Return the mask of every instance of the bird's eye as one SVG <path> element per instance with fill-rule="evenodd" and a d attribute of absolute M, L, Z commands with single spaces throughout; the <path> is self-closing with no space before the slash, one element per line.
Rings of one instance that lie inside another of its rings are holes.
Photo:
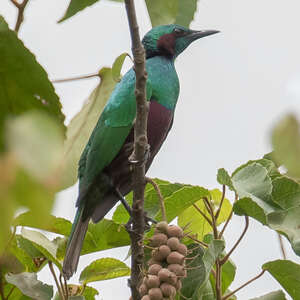
<path fill-rule="evenodd" d="M 182 29 L 176 28 L 172 31 L 175 33 L 179 35 L 184 33 L 184 31 Z"/>

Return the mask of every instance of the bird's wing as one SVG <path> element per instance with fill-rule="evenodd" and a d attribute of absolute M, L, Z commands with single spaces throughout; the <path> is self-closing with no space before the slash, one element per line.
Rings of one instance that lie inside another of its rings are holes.
<path fill-rule="evenodd" d="M 86 147 L 83 152 L 79 164 L 78 176 L 80 183 L 80 194 L 84 194 L 88 188 L 105 167 L 109 165 L 121 148 L 133 125 L 136 115 L 136 107 L 134 91 L 135 87 L 135 75 L 133 70 L 130 70 L 117 85 L 111 96 L 94 129 Z M 152 91 L 150 81 L 147 79 L 147 99 L 150 100 Z M 79 199 L 81 198 L 79 194 Z"/>

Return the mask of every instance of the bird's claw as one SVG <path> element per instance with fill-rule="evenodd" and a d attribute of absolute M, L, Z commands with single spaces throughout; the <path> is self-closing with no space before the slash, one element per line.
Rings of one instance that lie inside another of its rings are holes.
<path fill-rule="evenodd" d="M 140 166 L 147 163 L 147 162 L 150 157 L 150 147 L 151 146 L 147 145 L 146 150 L 144 156 L 142 160 L 138 160 L 137 161 L 136 156 L 134 152 L 128 159 L 129 163 L 133 165 Z"/>

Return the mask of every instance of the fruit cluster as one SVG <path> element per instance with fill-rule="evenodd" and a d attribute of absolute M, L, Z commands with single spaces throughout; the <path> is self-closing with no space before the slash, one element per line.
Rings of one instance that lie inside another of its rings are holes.
<path fill-rule="evenodd" d="M 177 291 L 180 291 L 182 284 L 180 279 L 186 277 L 185 262 L 188 251 L 186 246 L 180 242 L 183 236 L 183 231 L 180 227 L 173 225 L 168 225 L 167 222 L 161 222 L 156 225 L 155 233 L 151 239 L 150 245 L 153 249 L 151 254 L 151 258 L 148 263 L 149 267 L 146 275 L 144 278 L 139 290 L 143 300 L 161 300 L 174 299 Z"/>

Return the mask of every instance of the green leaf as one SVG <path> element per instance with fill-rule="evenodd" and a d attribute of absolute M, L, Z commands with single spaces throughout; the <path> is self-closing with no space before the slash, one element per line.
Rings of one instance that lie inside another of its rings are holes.
<path fill-rule="evenodd" d="M 35 273 L 31 273 L 23 272 L 25 273 L 15 274 L 6 274 L 5 279 L 10 283 L 18 287 L 24 295 L 31 297 L 36 300 L 47 300 L 52 298 L 53 294 L 53 287 L 43 283 L 42 282 L 37 280 L 37 276 Z"/>
<path fill-rule="evenodd" d="M 280 284 L 287 292 L 291 296 L 293 300 L 300 300 L 300 265 L 297 264 L 291 261 L 285 260 L 276 260 L 267 263 L 262 266 L 263 269 L 268 271 Z"/>
<path fill-rule="evenodd" d="M 223 251 L 225 246 L 223 240 L 212 240 L 207 249 L 203 252 L 202 248 L 195 249 L 199 252 L 198 255 L 191 263 L 191 267 L 197 267 L 191 270 L 188 270 L 187 278 L 184 278 L 182 281 L 183 286 L 181 290 L 181 294 L 183 295 L 182 299 L 190 298 L 193 300 L 204 299 L 200 297 L 203 297 L 207 292 L 207 283 L 209 280 L 210 273 L 215 261 Z M 195 256 L 195 250 L 191 255 Z"/>
<path fill-rule="evenodd" d="M 100 0 L 84 0 L 86 1 L 78 0 L 71 0 L 67 9 L 67 10 L 64 15 L 58 22 L 59 23 L 73 16 L 82 10 L 89 6 L 91 6 Z"/>
<path fill-rule="evenodd" d="M 16 158 L 20 166 L 34 178 L 38 181 L 52 188 L 59 185 L 59 181 L 61 172 L 61 167 L 63 156 L 63 141 L 64 137 L 60 126 L 56 123 L 56 121 L 44 112 L 34 111 L 32 112 L 28 112 L 16 118 L 12 119 L 7 122 L 7 127 L 6 138 L 8 149 Z"/>
<path fill-rule="evenodd" d="M 83 293 L 83 297 L 84 295 L 85 300 L 96 300 L 95 296 L 100 294 L 99 293 L 95 288 L 87 286 L 86 285 Z"/>
<path fill-rule="evenodd" d="M 260 297 L 251 299 L 252 300 L 286 300 L 285 294 L 280 290 L 272 292 Z"/>
<path fill-rule="evenodd" d="M 273 130 L 272 135 L 272 142 L 274 150 L 273 156 L 278 164 L 283 165 L 287 168 L 289 175 L 293 177 L 300 178 L 300 163 L 299 159 L 300 155 L 300 143 L 299 124 L 295 116 L 290 114 L 285 117 L 277 124 Z"/>
<path fill-rule="evenodd" d="M 41 233 L 40 232 L 27 230 L 23 228 L 21 233 L 23 238 L 28 240 L 32 242 L 35 248 L 41 252 L 47 259 L 51 261 L 62 271 L 62 267 L 60 262 L 58 261 L 57 256 L 57 250 L 58 246 L 54 243 L 52 242 L 45 236 Z"/>
<path fill-rule="evenodd" d="M 212 231 L 210 224 L 206 220 L 197 210 L 194 206 L 190 206 L 181 213 L 178 217 L 178 222 L 179 226 L 184 227 L 188 225 L 188 230 L 197 236 L 198 239 L 202 240 L 204 236 Z M 225 198 L 217 221 L 217 225 L 219 225 L 225 221 L 226 221 L 230 214 L 232 208 L 231 204 L 228 199 Z M 222 197 L 222 193 L 217 189 L 210 191 L 212 202 L 216 210 L 218 208 Z M 205 206 L 203 199 L 194 203 L 209 219 L 210 215 Z"/>
<path fill-rule="evenodd" d="M 35 228 L 40 229 L 59 234 L 63 235 L 68 236 L 71 230 L 72 224 L 70 221 L 63 218 L 56 217 L 51 215 L 49 215 L 48 220 L 48 222 L 44 224 L 41 224 L 35 220 L 35 214 L 34 214 L 30 211 L 24 213 L 20 215 L 14 220 L 13 225 L 16 226 L 23 226 Z"/>
<path fill-rule="evenodd" d="M 97 260 L 93 262 L 82 271 L 80 275 L 80 282 L 84 284 L 97 281 L 106 280 L 119 277 L 128 276 L 130 275 L 130 268 L 124 263 L 116 259 L 112 258 L 103 258 Z"/>
<path fill-rule="evenodd" d="M 152 185 L 148 183 L 145 189 L 145 199 L 144 208 L 148 216 L 152 218 L 156 216 L 160 209 L 159 199 L 156 191 Z M 165 200 L 173 195 L 173 194 L 185 185 L 177 183 L 172 183 L 155 178 L 153 179 L 158 186 Z M 128 212 L 127 212 L 122 204 L 120 204 L 115 211 L 112 219 L 117 223 L 124 224 L 128 222 L 129 218 Z M 127 202 L 131 205 L 133 196 L 132 192 L 126 197 Z"/>
<path fill-rule="evenodd" d="M 273 185 L 272 197 L 274 202 L 284 209 L 288 209 L 300 205 L 300 187 L 299 183 L 287 177 L 282 176 L 275 179 L 274 179 L 272 183 Z"/>
<path fill-rule="evenodd" d="M 183 26 L 188 27 L 193 19 L 197 8 L 197 0 L 166 0 L 162 1 L 158 0 L 146 0 L 146 4 L 151 21 L 153 27 L 155 26 L 175 23 Z"/>
<path fill-rule="evenodd" d="M 47 74 L 43 68 L 38 63 L 34 55 L 26 48 L 21 40 L 19 40 L 15 32 L 10 29 L 2 16 L 0 16 L 0 57 L 2 58 L 0 61 L 1 79 L 0 88 L 0 152 L 4 147 L 4 123 L 8 117 L 19 115 L 27 111 L 34 109 L 45 111 L 54 118 L 59 125 L 63 128 L 64 116 L 61 111 L 61 105 Z"/>
<path fill-rule="evenodd" d="M 114 80 L 114 81 L 118 82 L 120 81 L 122 77 L 121 74 L 121 70 L 124 63 L 125 59 L 128 55 L 129 58 L 131 56 L 127 53 L 123 53 L 117 57 L 114 62 L 112 66 L 112 76 Z"/>
<path fill-rule="evenodd" d="M 251 217 L 255 219 L 264 225 L 267 225 L 267 214 L 262 207 L 252 200 L 252 199 L 246 197 L 241 199 L 234 203 L 233 208 L 235 214 L 240 215 L 246 215 Z"/>
<path fill-rule="evenodd" d="M 32 300 L 32 298 L 24 295 L 15 285 L 10 284 L 6 282 L 5 281 L 3 292 L 4 292 L 4 296 L 6 297 L 9 295 L 10 295 L 8 299 L 11 300 Z"/>
<path fill-rule="evenodd" d="M 268 215 L 268 223 L 269 227 L 273 229 L 286 236 L 290 242 L 295 253 L 300 257 L 300 230 L 299 232 L 300 224 L 300 206 L 294 207 L 287 210 L 283 211 L 274 212 Z"/>
<path fill-rule="evenodd" d="M 64 146 L 64 156 L 65 164 L 63 177 L 64 181 L 61 188 L 64 189 L 74 184 L 77 180 L 77 173 L 78 163 L 83 150 L 101 114 L 108 99 L 116 84 L 112 77 L 112 72 L 110 68 L 103 68 L 98 72 L 101 79 L 100 84 L 95 88 L 83 106 L 80 112 L 73 117 L 67 129 L 67 137 Z"/>
<path fill-rule="evenodd" d="M 230 190 L 234 191 L 231 178 L 227 171 L 223 168 L 222 168 L 218 170 L 217 176 L 217 180 L 221 185 L 225 185 L 229 187 Z"/>

